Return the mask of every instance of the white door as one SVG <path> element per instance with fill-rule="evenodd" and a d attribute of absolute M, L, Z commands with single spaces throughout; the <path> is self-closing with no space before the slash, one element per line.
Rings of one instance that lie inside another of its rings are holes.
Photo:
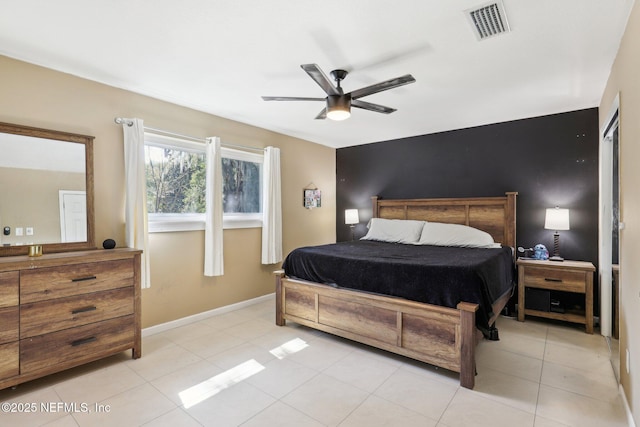
<path fill-rule="evenodd" d="M 86 201 L 86 191 L 81 191 L 59 190 L 61 234 L 61 243 L 76 242 L 83 242 L 87 241 L 87 224 Z"/>

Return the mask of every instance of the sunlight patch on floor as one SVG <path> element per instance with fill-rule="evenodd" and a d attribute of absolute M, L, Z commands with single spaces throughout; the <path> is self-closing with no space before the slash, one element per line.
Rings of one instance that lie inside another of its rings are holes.
<path fill-rule="evenodd" d="M 186 410 L 187 409 L 248 378 L 266 368 L 255 360 L 255 359 L 251 359 L 224 372 L 180 392 L 179 396 Z"/>
<path fill-rule="evenodd" d="M 299 338 L 296 338 L 285 343 L 280 346 L 270 350 L 271 354 L 279 359 L 283 359 L 289 355 L 300 351 L 309 346 L 305 341 Z"/>

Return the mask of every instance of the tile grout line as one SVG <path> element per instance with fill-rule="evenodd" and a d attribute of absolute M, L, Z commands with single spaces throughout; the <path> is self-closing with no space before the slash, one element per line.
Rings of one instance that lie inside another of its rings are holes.
<path fill-rule="evenodd" d="M 338 426 L 342 425 L 352 414 L 364 404 L 367 400 L 373 396 L 377 398 L 385 401 L 391 404 L 397 404 L 375 394 L 376 391 L 386 383 L 393 374 L 399 371 L 401 366 L 397 366 L 393 372 L 372 391 L 365 390 L 368 394 L 363 401 L 358 404 L 354 409 L 341 420 Z M 403 409 L 410 410 L 416 414 L 418 413 L 402 406 Z"/>
<path fill-rule="evenodd" d="M 442 419 L 444 415 L 447 411 L 451 405 L 453 401 L 458 394 L 462 388 L 461 386 L 458 386 L 446 406 L 438 418 L 436 425 L 438 425 L 443 422 Z"/>
<path fill-rule="evenodd" d="M 542 355 L 542 363 L 541 368 L 540 375 L 538 379 L 538 390 L 536 398 L 536 402 L 534 414 L 533 425 L 535 426 L 538 415 L 538 408 L 542 383 L 542 379 L 544 371 L 547 345 L 549 333 L 549 328 L 546 326 L 545 331 L 544 347 Z"/>

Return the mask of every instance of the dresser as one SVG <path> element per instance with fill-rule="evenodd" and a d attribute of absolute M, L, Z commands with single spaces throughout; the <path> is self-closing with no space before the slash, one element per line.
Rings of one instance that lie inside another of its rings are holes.
<path fill-rule="evenodd" d="M 133 359 L 141 357 L 140 282 L 141 251 L 123 248 L 110 250 L 95 250 L 46 254 L 40 257 L 14 256 L 0 258 L 0 389 L 8 387 L 131 349 Z"/>

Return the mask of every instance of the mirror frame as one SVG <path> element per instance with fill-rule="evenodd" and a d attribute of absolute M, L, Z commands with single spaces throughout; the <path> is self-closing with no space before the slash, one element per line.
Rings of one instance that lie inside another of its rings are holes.
<path fill-rule="evenodd" d="M 14 124 L 4 123 L 0 123 L 0 134 L 4 133 L 76 143 L 85 145 L 85 166 L 86 188 L 87 232 L 87 241 L 83 242 L 57 243 L 37 243 L 43 246 L 43 254 L 61 252 L 95 249 L 94 196 L 93 146 L 94 137 L 90 136 Z M 21 245 L 19 246 L 0 246 L 0 256 L 28 255 L 30 245 Z"/>

